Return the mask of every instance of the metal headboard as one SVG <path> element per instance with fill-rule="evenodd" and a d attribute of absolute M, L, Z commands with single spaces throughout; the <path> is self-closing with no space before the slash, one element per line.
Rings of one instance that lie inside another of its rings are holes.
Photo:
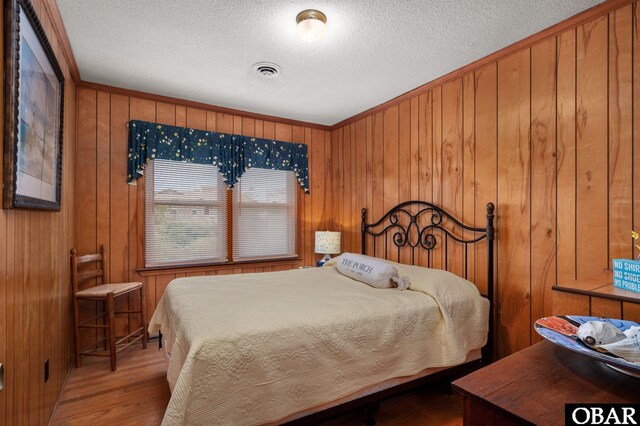
<path fill-rule="evenodd" d="M 402 247 L 410 251 L 410 264 L 415 266 L 416 256 L 416 250 L 425 250 L 427 254 L 427 267 L 432 267 L 432 252 L 438 245 L 438 235 L 442 241 L 444 256 L 444 270 L 449 268 L 449 244 L 459 244 L 463 246 L 464 258 L 464 278 L 468 279 L 468 246 L 486 239 L 487 247 L 487 293 L 485 297 L 490 301 L 491 307 L 489 322 L 489 336 L 488 343 L 483 350 L 483 360 L 490 363 L 493 358 L 493 326 L 496 309 L 494 301 L 494 253 L 493 244 L 495 236 L 494 219 L 495 205 L 489 202 L 486 207 L 486 227 L 478 228 L 466 225 L 442 208 L 431 203 L 422 201 L 407 201 L 397 205 L 389 210 L 375 223 L 367 223 L 367 208 L 362 208 L 361 239 L 361 253 L 366 255 L 367 247 L 367 236 L 373 236 L 373 250 L 371 254 L 376 255 L 377 243 L 377 237 L 381 237 L 384 245 L 383 258 L 388 259 L 390 241 L 395 246 L 399 259 Z M 465 238 L 466 233 L 471 233 L 470 238 Z"/>

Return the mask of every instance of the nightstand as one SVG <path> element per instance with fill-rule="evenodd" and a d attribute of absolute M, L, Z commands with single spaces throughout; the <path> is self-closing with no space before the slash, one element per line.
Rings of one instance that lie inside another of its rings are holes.
<path fill-rule="evenodd" d="M 464 425 L 500 425 L 509 424 L 564 425 L 565 403 L 639 403 L 638 379 L 617 372 L 600 362 L 565 349 L 546 341 L 543 341 L 509 356 L 453 382 L 452 387 L 464 396 Z"/>

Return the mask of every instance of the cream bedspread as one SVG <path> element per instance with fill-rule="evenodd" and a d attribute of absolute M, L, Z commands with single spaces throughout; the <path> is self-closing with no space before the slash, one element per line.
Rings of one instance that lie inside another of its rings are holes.
<path fill-rule="evenodd" d="M 150 322 L 149 333 L 161 331 L 167 339 L 167 349 L 171 355 L 167 376 L 172 392 L 162 425 L 238 425 L 274 422 L 296 412 L 323 404 L 390 378 L 413 375 L 426 368 L 455 365 L 463 362 L 469 351 L 482 347 L 487 339 L 488 303 L 472 284 L 447 272 L 396 264 L 401 274 L 411 277 L 411 290 L 376 289 L 341 275 L 332 267 L 227 276 L 211 276 L 176 279 L 166 289 Z"/>

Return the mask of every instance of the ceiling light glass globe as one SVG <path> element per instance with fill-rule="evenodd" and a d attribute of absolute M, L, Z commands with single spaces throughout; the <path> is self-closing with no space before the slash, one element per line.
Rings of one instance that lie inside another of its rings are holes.
<path fill-rule="evenodd" d="M 297 33 L 300 38 L 305 41 L 309 42 L 313 42 L 321 40 L 324 36 L 326 32 L 326 24 L 318 19 L 305 19 L 297 24 Z"/>

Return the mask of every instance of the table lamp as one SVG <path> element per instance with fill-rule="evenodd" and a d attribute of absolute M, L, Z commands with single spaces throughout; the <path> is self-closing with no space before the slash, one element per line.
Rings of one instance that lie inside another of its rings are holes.
<path fill-rule="evenodd" d="M 324 257 L 317 263 L 318 268 L 331 259 L 330 254 L 336 254 L 340 253 L 341 232 L 324 231 L 315 231 L 315 253 L 324 254 Z"/>

